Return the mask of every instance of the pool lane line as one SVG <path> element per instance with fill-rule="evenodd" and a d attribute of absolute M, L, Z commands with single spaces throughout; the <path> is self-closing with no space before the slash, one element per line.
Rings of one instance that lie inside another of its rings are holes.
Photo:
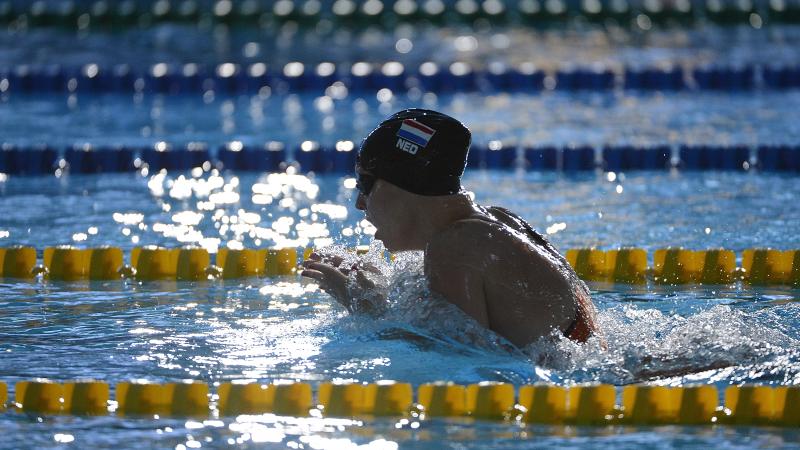
<path fill-rule="evenodd" d="M 524 26 L 538 29 L 559 28 L 571 24 L 593 24 L 599 27 L 611 24 L 640 31 L 669 27 L 679 29 L 709 23 L 725 26 L 746 25 L 756 29 L 771 24 L 800 23 L 800 6 L 795 2 L 727 2 L 655 1 L 641 2 L 622 0 L 613 1 L 601 0 L 583 2 L 527 0 L 516 2 L 499 0 L 469 1 L 374 0 L 361 3 L 345 0 L 330 2 L 281 0 L 273 2 L 220 0 L 211 2 L 188 0 L 163 0 L 155 2 L 113 1 L 76 2 L 67 0 L 27 3 L 5 0 L 0 3 L 0 23 L 14 27 L 37 28 L 46 27 L 76 29 L 83 31 L 149 27 L 170 23 L 192 26 L 224 25 L 242 27 L 270 28 L 290 24 L 311 29 L 318 28 L 320 24 L 330 22 L 338 29 L 361 29 L 367 27 L 395 28 L 401 25 L 429 26 L 458 25 Z"/>
<path fill-rule="evenodd" d="M 252 144 L 235 141 L 225 143 L 214 148 L 203 142 L 173 144 L 161 141 L 151 145 L 105 145 L 79 144 L 67 147 L 48 145 L 22 146 L 9 143 L 0 144 L 0 174 L 24 176 L 137 172 L 146 175 L 161 171 L 176 172 L 223 170 L 238 172 L 285 172 L 290 166 L 300 173 L 352 175 L 358 148 L 352 140 L 340 140 L 331 145 L 306 140 L 292 145 L 279 142 Z M 539 171 L 555 171 L 567 174 L 575 174 L 596 172 L 665 171 L 711 171 L 779 173 L 789 175 L 800 174 L 800 145 L 780 144 L 739 145 L 733 144 L 635 146 L 631 145 L 522 146 L 497 140 L 474 143 L 469 152 L 466 169 L 471 170 L 487 169 Z"/>
<path fill-rule="evenodd" d="M 43 379 L 15 383 L 14 402 L 8 404 L 6 383 L 0 382 L 0 410 L 41 415 L 72 415 L 93 416 L 104 415 L 164 417 L 231 417 L 243 414 L 274 414 L 280 416 L 358 418 L 394 417 L 418 422 L 433 418 L 465 417 L 482 420 L 555 425 L 634 426 L 671 425 L 800 426 L 800 386 L 732 385 L 724 389 L 724 401 L 719 405 L 720 393 L 715 385 L 689 385 L 676 387 L 647 384 L 628 385 L 619 389 L 609 384 L 581 384 L 569 387 L 545 384 L 517 386 L 499 382 L 483 382 L 464 385 L 448 382 L 423 383 L 416 388 L 416 397 L 411 383 L 387 381 L 366 384 L 320 382 L 315 389 L 309 383 L 285 381 L 269 383 L 239 381 L 214 383 L 215 393 L 203 382 L 154 383 L 142 381 L 116 383 L 115 400 L 111 400 L 111 385 L 95 380 L 59 382 Z"/>
<path fill-rule="evenodd" d="M 220 249 L 213 256 L 207 249 L 190 246 L 168 248 L 150 245 L 132 248 L 125 264 L 125 254 L 120 247 L 107 246 L 92 248 L 80 248 L 72 246 L 46 247 L 42 252 L 41 264 L 37 264 L 39 252 L 33 247 L 25 246 L 0 247 L 0 277 L 31 279 L 38 277 L 51 280 L 71 281 L 84 280 L 199 281 L 256 277 L 295 276 L 302 270 L 300 264 L 315 251 L 311 248 Z M 656 249 L 650 259 L 644 249 L 631 247 L 607 250 L 591 248 L 568 249 L 565 258 L 580 278 L 586 281 L 639 285 L 647 284 L 672 286 L 683 285 L 721 286 L 742 283 L 747 286 L 789 286 L 800 287 L 800 250 L 781 250 L 769 248 L 751 248 L 743 250 L 739 259 L 733 250 L 719 248 L 715 249 L 697 250 L 674 247 Z M 368 247 L 360 246 L 349 250 L 357 256 L 368 252 Z M 388 260 L 392 256 L 385 252 L 384 257 Z"/>
<path fill-rule="evenodd" d="M 124 64 L 106 66 L 90 63 L 81 66 L 41 65 L 18 65 L 0 68 L 0 94 L 85 93 L 202 94 L 208 91 L 236 95 L 265 93 L 324 92 L 331 86 L 357 93 L 374 93 L 384 90 L 395 93 L 416 90 L 441 94 L 452 92 L 537 92 L 553 90 L 567 92 L 627 90 L 633 92 L 715 91 L 732 93 L 765 90 L 781 91 L 800 88 L 800 65 L 795 63 L 735 64 L 721 62 L 697 65 L 675 64 L 665 66 L 583 65 L 570 65 L 547 71 L 528 61 L 513 65 L 497 61 L 484 67 L 460 60 L 447 63 L 427 61 L 413 67 L 397 61 L 340 63 L 324 62 L 313 64 L 294 61 L 281 66 L 274 66 L 259 62 L 244 64 L 229 62 L 209 65 L 196 63 L 172 64 L 162 62 L 143 67 Z"/>

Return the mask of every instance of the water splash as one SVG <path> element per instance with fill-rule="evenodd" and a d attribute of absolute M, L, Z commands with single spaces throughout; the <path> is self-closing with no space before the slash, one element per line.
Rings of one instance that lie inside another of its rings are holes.
<path fill-rule="evenodd" d="M 609 348 L 604 350 L 599 339 L 593 338 L 584 344 L 575 343 L 556 332 L 521 349 L 516 348 L 502 337 L 483 327 L 456 307 L 430 291 L 424 275 L 422 252 L 408 252 L 397 255 L 394 261 L 387 264 L 383 258 L 383 247 L 371 247 L 365 259 L 382 270 L 373 276 L 387 300 L 387 308 L 376 318 L 371 318 L 368 327 L 358 331 L 379 339 L 400 340 L 428 351 L 473 355 L 477 363 L 500 356 L 525 361 L 533 367 L 530 381 L 549 381 L 559 383 L 600 382 L 618 385 L 657 380 L 669 384 L 725 381 L 729 383 L 752 381 L 783 383 L 800 383 L 800 341 L 791 331 L 791 324 L 800 319 L 800 305 L 788 303 L 745 309 L 729 305 L 718 305 L 698 311 L 694 309 L 679 313 L 648 306 L 618 305 L 603 309 L 601 301 L 598 320 Z"/>
<path fill-rule="evenodd" d="M 798 340 L 770 324 L 775 321 L 786 320 L 785 314 L 779 314 L 774 308 L 757 311 L 744 311 L 725 305 L 718 305 L 696 313 L 686 315 L 665 313 L 657 309 L 625 305 L 601 311 L 598 320 L 608 342 L 608 351 L 602 351 L 596 339 L 582 345 L 564 338 L 553 341 L 535 343 L 525 349 L 533 360 L 551 367 L 563 383 L 597 381 L 617 385 L 656 380 L 669 384 L 680 384 L 690 382 L 712 382 L 724 380 L 732 383 L 747 380 L 791 382 L 797 378 L 800 368 L 796 361 L 798 354 Z M 797 317 L 797 307 L 790 305 L 793 310 Z M 779 371 L 770 370 L 777 364 Z"/>

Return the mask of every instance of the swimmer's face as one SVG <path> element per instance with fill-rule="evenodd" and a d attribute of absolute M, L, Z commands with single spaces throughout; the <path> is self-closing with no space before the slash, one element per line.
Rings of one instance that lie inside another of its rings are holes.
<path fill-rule="evenodd" d="M 367 172 L 359 171 L 357 174 L 357 179 L 356 188 L 358 189 L 359 193 L 366 197 L 370 194 L 377 180 L 375 176 Z"/>
<path fill-rule="evenodd" d="M 357 186 L 359 190 L 355 205 L 357 209 L 365 211 L 366 219 L 376 228 L 375 239 L 380 239 L 389 251 L 403 250 L 403 233 L 399 232 L 404 228 L 405 218 L 402 208 L 398 207 L 397 203 L 402 195 L 399 188 L 383 180 L 377 178 L 372 174 L 357 168 Z"/>

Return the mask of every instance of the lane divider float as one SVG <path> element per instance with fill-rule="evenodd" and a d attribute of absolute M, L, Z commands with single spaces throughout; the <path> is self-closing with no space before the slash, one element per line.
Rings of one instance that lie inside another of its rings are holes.
<path fill-rule="evenodd" d="M 793 0 L 778 2 L 649 1 L 607 0 L 577 2 L 532 0 L 513 1 L 503 0 L 472 1 L 374 0 L 367 2 L 340 0 L 329 2 L 310 0 L 252 1 L 239 2 L 224 0 L 209 2 L 194 0 L 163 0 L 156 2 L 126 1 L 119 2 L 104 0 L 85 2 L 68 0 L 26 3 L 7 0 L 0 2 L 0 24 L 21 25 L 28 27 L 57 27 L 71 29 L 115 29 L 129 27 L 146 27 L 170 22 L 200 26 L 207 23 L 265 28 L 290 23 L 312 29 L 322 21 L 332 21 L 337 29 L 372 26 L 392 28 L 400 24 L 431 25 L 474 25 L 478 23 L 497 25 L 517 24 L 540 28 L 560 26 L 572 21 L 604 24 L 611 21 L 618 25 L 649 29 L 653 25 L 683 27 L 698 23 L 710 22 L 720 25 L 747 25 L 760 27 L 764 24 L 800 23 L 800 4 Z"/>
<path fill-rule="evenodd" d="M 323 145 L 315 141 L 304 141 L 290 148 L 279 142 L 268 142 L 262 145 L 246 145 L 239 141 L 229 142 L 212 151 L 207 144 L 194 142 L 175 146 L 164 142 L 142 147 L 97 147 L 87 144 L 59 150 L 51 146 L 39 147 L 26 147 L 0 143 L 0 173 L 15 175 L 76 174 L 114 173 L 147 169 L 148 173 L 162 171 L 185 172 L 195 168 L 225 170 L 237 172 L 282 172 L 291 164 L 303 173 L 346 175 L 352 173 L 357 153 L 356 145 L 351 140 L 341 140 L 332 145 Z M 658 145 L 638 147 L 628 145 L 588 146 L 519 146 L 495 140 L 472 145 L 466 167 L 470 170 L 494 169 L 503 170 L 522 169 L 530 171 L 559 171 L 565 173 L 580 173 L 600 170 L 610 172 L 682 170 L 687 171 L 745 171 L 757 169 L 762 172 L 792 174 L 800 173 L 800 145 L 780 145 L 764 144 L 753 147 L 742 145 Z"/>
<path fill-rule="evenodd" d="M 0 409 L 33 414 L 98 415 L 177 417 L 228 417 L 240 415 L 269 414 L 304 417 L 309 416 L 362 418 L 375 417 L 409 417 L 420 420 L 430 418 L 471 417 L 476 419 L 544 424 L 608 425 L 695 425 L 800 426 L 800 386 L 731 385 L 724 389 L 724 403 L 719 405 L 719 392 L 715 385 L 691 385 L 672 387 L 649 384 L 630 385 L 619 389 L 609 384 L 585 384 L 568 387 L 545 384 L 516 386 L 499 382 L 483 382 L 466 385 L 444 382 L 425 383 L 417 386 L 415 403 L 413 386 L 408 383 L 385 380 L 372 383 L 320 383 L 315 390 L 309 383 L 286 381 L 268 383 L 233 381 L 213 384 L 214 393 L 206 383 L 191 381 L 158 384 L 145 381 L 121 382 L 114 387 L 115 401 L 111 401 L 111 385 L 94 380 L 59 382 L 43 379 L 16 382 L 13 403 L 8 405 L 6 385 L 0 382 Z"/>
<path fill-rule="evenodd" d="M 37 252 L 33 247 L 17 246 L 0 248 L 0 276 L 11 278 L 31 278 L 39 276 L 52 280 L 72 281 L 79 280 L 110 280 L 128 278 L 143 281 L 168 280 L 183 281 L 198 281 L 218 278 L 229 279 L 256 276 L 285 276 L 297 274 L 300 254 L 305 260 L 313 250 L 309 248 L 250 249 L 235 249 L 222 248 L 216 255 L 216 265 L 211 264 L 211 255 L 206 249 L 195 247 L 168 248 L 150 245 L 131 249 L 129 263 L 124 265 L 124 256 L 121 248 L 108 246 L 82 249 L 71 246 L 46 247 L 43 252 L 43 265 L 37 265 Z M 365 250 L 362 246 L 352 250 L 360 253 Z"/>
<path fill-rule="evenodd" d="M 456 92 L 539 92 L 544 90 L 573 91 L 660 91 L 669 92 L 687 90 L 742 92 L 757 90 L 783 90 L 800 88 L 800 66 L 795 63 L 748 64 L 744 65 L 720 63 L 693 66 L 688 64 L 650 67 L 603 64 L 541 68 L 530 62 L 509 64 L 498 61 L 486 66 L 464 61 L 441 62 L 425 61 L 416 67 L 398 61 L 339 63 L 327 61 L 313 65 L 297 61 L 292 61 L 281 66 L 274 66 L 261 62 L 243 64 L 232 62 L 213 64 L 188 63 L 180 65 L 161 62 L 145 67 L 133 67 L 124 64 L 112 66 L 90 63 L 80 66 L 42 65 L 21 65 L 0 67 L 0 92 L 6 95 L 53 93 L 77 94 L 104 93 L 181 94 L 201 94 L 209 91 L 233 95 L 256 95 L 262 93 L 324 92 L 331 87 L 344 91 L 360 93 L 375 92 L 386 89 L 396 93 L 413 89 L 440 94 Z"/>
<path fill-rule="evenodd" d="M 712 285 L 726 285 L 739 281 L 752 286 L 777 285 L 800 286 L 800 250 L 778 250 L 766 248 L 747 249 L 742 252 L 741 265 L 737 266 L 736 254 L 731 250 L 722 249 L 694 250 L 675 247 L 658 249 L 653 252 L 653 266 L 649 268 L 646 250 L 638 248 L 625 248 L 610 250 L 603 250 L 592 248 L 569 249 L 566 253 L 566 258 L 581 279 L 588 281 L 635 284 L 644 284 L 649 280 L 656 284 L 671 285 L 689 284 Z"/>
<path fill-rule="evenodd" d="M 0 247 L 0 277 L 30 279 L 38 276 L 52 280 L 110 280 L 128 278 L 143 281 L 165 280 L 186 281 L 256 277 L 292 276 L 298 273 L 299 265 L 313 252 L 312 248 L 235 249 L 221 248 L 212 262 L 212 255 L 206 249 L 189 246 L 174 248 L 154 246 L 135 247 L 130 252 L 129 264 L 124 264 L 124 256 L 121 248 L 108 246 L 82 249 L 71 246 L 46 247 L 43 252 L 43 264 L 37 266 L 37 250 L 27 246 Z M 591 248 L 568 249 L 565 257 L 581 279 L 588 281 L 634 284 L 646 284 L 650 279 L 654 284 L 671 285 L 693 284 L 708 285 L 725 285 L 741 281 L 750 286 L 775 285 L 800 286 L 800 250 L 779 250 L 768 248 L 752 248 L 743 250 L 738 267 L 736 252 L 726 249 L 691 250 L 678 247 L 655 249 L 652 255 L 653 267 L 648 267 L 648 253 L 642 248 L 625 248 L 606 250 Z M 365 245 L 350 249 L 360 255 L 367 251 Z"/>

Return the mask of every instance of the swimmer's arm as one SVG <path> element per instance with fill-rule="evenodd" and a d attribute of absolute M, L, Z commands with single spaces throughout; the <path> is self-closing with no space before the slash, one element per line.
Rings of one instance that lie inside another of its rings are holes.
<path fill-rule="evenodd" d="M 483 271 L 480 262 L 475 260 L 477 256 L 480 260 L 480 254 L 473 253 L 475 247 L 465 248 L 463 242 L 454 241 L 447 236 L 440 236 L 440 240 L 436 243 L 429 246 L 426 252 L 425 271 L 432 291 L 441 295 L 485 327 L 489 328 L 490 324 L 484 289 Z"/>
<path fill-rule="evenodd" d="M 459 264 L 455 264 L 445 268 L 431 269 L 428 275 L 431 290 L 436 293 L 442 295 L 445 299 L 459 308 L 485 327 L 490 328 L 484 293 L 482 276 L 469 267 Z"/>

